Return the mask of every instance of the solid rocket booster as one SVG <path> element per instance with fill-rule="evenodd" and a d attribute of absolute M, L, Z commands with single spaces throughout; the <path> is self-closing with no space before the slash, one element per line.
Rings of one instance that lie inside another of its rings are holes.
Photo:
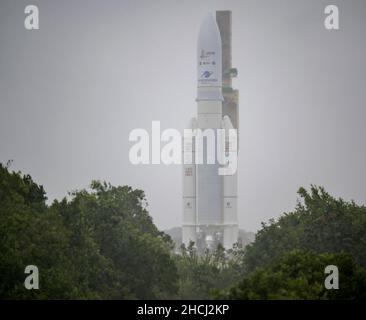
<path fill-rule="evenodd" d="M 195 164 L 195 144 L 193 138 L 192 142 L 184 141 L 183 148 L 184 167 L 183 186 L 183 241 L 187 246 L 191 240 L 201 249 L 210 248 L 219 243 L 223 244 L 225 248 L 231 248 L 233 244 L 237 242 L 238 230 L 236 210 L 237 185 L 236 180 L 236 174 L 229 176 L 221 176 L 217 173 L 220 165 L 217 161 L 213 164 Z M 219 28 L 213 16 L 209 13 L 203 21 L 200 29 L 197 46 L 197 118 L 193 119 L 190 125 L 191 129 L 214 129 L 215 133 L 219 129 L 233 129 L 229 116 L 222 116 L 222 46 Z M 203 145 L 203 159 L 206 159 L 207 145 Z M 186 159 L 194 159 L 192 164 L 187 164 Z M 229 152 L 237 152 L 236 149 Z"/>

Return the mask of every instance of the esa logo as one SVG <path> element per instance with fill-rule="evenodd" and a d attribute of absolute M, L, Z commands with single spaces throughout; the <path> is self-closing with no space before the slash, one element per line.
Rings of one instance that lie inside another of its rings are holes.
<path fill-rule="evenodd" d="M 201 78 L 206 78 L 206 79 L 210 77 L 213 73 L 214 72 L 208 71 L 204 71 L 201 76 Z"/>

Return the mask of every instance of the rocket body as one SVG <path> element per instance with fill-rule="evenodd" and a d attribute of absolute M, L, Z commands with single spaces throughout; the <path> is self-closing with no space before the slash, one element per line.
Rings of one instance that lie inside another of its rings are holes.
<path fill-rule="evenodd" d="M 226 248 L 231 248 L 237 242 L 238 232 L 238 226 L 236 210 L 237 184 L 236 173 L 231 175 L 219 175 L 220 164 L 217 158 L 213 159 L 208 163 L 209 150 L 208 137 L 203 136 L 202 143 L 198 148 L 196 143 L 197 135 L 190 141 L 183 140 L 183 158 L 184 162 L 183 179 L 183 243 L 187 246 L 192 240 L 199 250 L 212 249 L 220 243 Z M 222 74 L 222 43 L 218 26 L 213 16 L 209 13 L 202 22 L 199 34 L 197 48 L 197 117 L 193 119 L 190 127 L 205 133 L 205 129 L 212 129 L 215 135 L 214 139 L 217 140 L 217 129 L 233 129 L 230 118 L 223 115 Z M 201 153 L 204 163 L 195 162 L 197 153 Z M 225 151 L 237 153 L 237 149 Z M 186 159 L 193 159 L 191 163 Z"/>

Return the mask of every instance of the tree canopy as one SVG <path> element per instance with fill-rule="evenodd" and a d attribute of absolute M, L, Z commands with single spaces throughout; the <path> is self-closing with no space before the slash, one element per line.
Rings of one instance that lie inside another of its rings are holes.
<path fill-rule="evenodd" d="M 114 187 L 109 184 L 93 181 L 89 190 L 82 190 L 71 193 L 69 199 L 65 198 L 61 201 L 54 201 L 51 206 L 47 206 L 45 192 L 42 186 L 37 185 L 28 175 L 23 175 L 19 172 L 9 172 L 7 167 L 0 165 L 0 274 L 4 280 L 0 284 L 0 297 L 5 298 L 54 298 L 138 299 L 149 299 L 168 298 L 177 291 L 177 269 L 170 253 L 172 243 L 169 237 L 156 228 L 145 207 L 145 196 L 142 190 L 134 190 L 128 186 Z M 25 290 L 23 283 L 25 277 L 24 268 L 28 265 L 36 265 L 40 271 L 40 285 L 42 290 Z"/>
<path fill-rule="evenodd" d="M 253 271 L 255 268 L 263 266 L 279 256 L 294 249 L 304 250 L 308 250 L 315 253 L 339 253 L 343 251 L 351 254 L 360 265 L 366 268 L 366 207 L 355 204 L 354 201 L 347 202 L 342 199 L 337 199 L 331 196 L 321 187 L 311 186 L 310 191 L 300 188 L 298 192 L 300 196 L 296 209 L 292 212 L 282 214 L 277 221 L 273 219 L 269 224 L 262 224 L 262 229 L 258 231 L 254 242 L 247 247 L 244 258 L 244 262 L 247 272 Z"/>
<path fill-rule="evenodd" d="M 342 199 L 336 199 L 328 194 L 322 187 L 311 186 L 310 192 L 301 187 L 297 193 L 301 196 L 296 208 L 293 212 L 282 214 L 278 220 L 273 219 L 267 224 L 262 223 L 262 229 L 257 232 L 255 241 L 246 247 L 242 257 L 242 263 L 243 279 L 229 290 L 216 293 L 216 297 L 235 299 L 339 299 L 366 298 L 366 207 L 357 205 L 353 201 L 347 202 Z M 328 265 L 336 265 L 339 269 L 339 278 L 340 290 L 326 290 L 324 286 L 324 268 Z"/>
<path fill-rule="evenodd" d="M 265 266 L 258 268 L 247 276 L 227 292 L 216 293 L 216 298 L 227 299 L 254 300 L 253 299 L 267 300 L 272 299 L 276 300 L 289 299 L 314 300 L 337 299 L 366 299 L 366 270 L 356 263 L 351 255 L 345 253 L 331 254 L 324 253 L 317 254 L 306 251 L 294 250 L 281 256 Z M 329 290 L 324 286 L 325 275 L 324 271 L 325 267 L 330 265 L 338 267 L 339 273 L 339 279 L 340 285 L 338 290 Z"/>
<path fill-rule="evenodd" d="M 0 164 L 0 294 L 1 299 L 241 299 L 366 299 L 366 208 L 331 196 L 321 187 L 311 186 L 310 191 L 300 188 L 299 192 L 300 198 L 294 211 L 282 215 L 276 220 L 271 220 L 257 232 L 254 242 L 244 247 L 239 244 L 227 251 L 220 245 L 213 251 L 206 251 L 203 255 L 197 254 L 194 242 L 186 248 L 183 244 L 178 255 L 171 238 L 156 227 L 148 211 L 144 192 L 127 186 L 113 186 L 107 182 L 93 181 L 88 189 L 74 191 L 61 200 L 48 205 L 45 190 L 28 175 L 10 171 L 7 165 Z M 324 268 L 328 265 L 336 265 L 339 270 L 340 290 L 327 290 L 324 285 Z M 40 290 L 28 290 L 24 288 L 25 267 L 29 265 L 35 265 L 39 268 Z"/>

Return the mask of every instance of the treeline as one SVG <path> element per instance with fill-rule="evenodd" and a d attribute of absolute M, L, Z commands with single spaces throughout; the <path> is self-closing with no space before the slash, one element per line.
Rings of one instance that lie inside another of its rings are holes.
<path fill-rule="evenodd" d="M 300 199 L 294 211 L 289 213 L 285 213 L 277 220 L 272 220 L 267 224 L 262 223 L 262 229 L 258 231 L 254 242 L 246 247 L 242 257 L 242 265 L 244 278 L 230 289 L 223 292 L 216 292 L 215 297 L 234 299 L 354 299 L 359 298 L 366 299 L 366 207 L 332 197 L 321 187 L 311 186 L 310 191 L 300 188 L 298 192 Z M 327 265 L 334 265 L 338 267 L 339 273 L 339 290 L 327 290 L 324 285 L 325 275 L 324 270 Z"/>
<path fill-rule="evenodd" d="M 117 187 L 94 181 L 90 191 L 83 190 L 72 193 L 69 200 L 55 201 L 51 206 L 47 206 L 45 192 L 42 187 L 35 183 L 30 176 L 8 171 L 8 167 L 0 166 L 0 297 L 16 299 L 163 299 L 171 297 L 177 290 L 177 268 L 171 256 L 171 240 L 156 228 L 144 206 L 145 196 L 141 190 L 133 190 L 129 187 Z M 24 270 L 26 265 L 35 265 L 39 268 L 40 290 L 26 290 L 23 283 L 25 278 Z"/>
<path fill-rule="evenodd" d="M 263 225 L 252 244 L 244 248 L 237 246 L 227 252 L 221 247 L 199 256 L 192 243 L 188 248 L 182 247 L 177 255 L 171 237 L 157 229 L 147 211 L 144 192 L 127 186 L 117 187 L 94 180 L 89 189 L 71 193 L 61 201 L 55 201 L 50 205 L 46 205 L 46 194 L 43 187 L 34 182 L 30 176 L 17 172 L 11 172 L 8 167 L 0 164 L 0 299 L 250 299 L 341 299 L 366 298 L 366 207 L 332 198 L 323 188 L 312 187 L 310 192 L 300 188 L 299 193 L 302 199 L 293 212 L 282 215 L 279 219 Z M 340 274 L 340 290 L 326 290 L 324 286 L 324 267 L 331 264 L 338 266 Z M 39 270 L 40 290 L 28 290 L 24 288 L 25 270 L 26 265 L 36 265 Z"/>

